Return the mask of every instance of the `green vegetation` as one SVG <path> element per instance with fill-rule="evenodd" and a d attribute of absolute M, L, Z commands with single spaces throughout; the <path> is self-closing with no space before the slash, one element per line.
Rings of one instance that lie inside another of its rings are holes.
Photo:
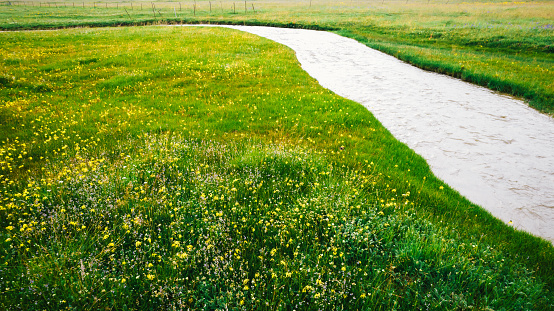
<path fill-rule="evenodd" d="M 424 160 L 393 138 L 365 108 L 323 89 L 299 67 L 293 52 L 265 39 L 228 29 L 173 27 L 131 27 L 0 33 L 0 69 L 0 307 L 7 310 L 78 309 L 321 309 L 546 310 L 554 308 L 554 249 L 550 243 L 512 229 L 469 202 L 433 176 Z"/>
<path fill-rule="evenodd" d="M 549 114 L 554 113 L 554 58 L 552 1 L 506 2 L 414 1 L 348 1 L 342 2 L 320 1 L 298 1 L 286 0 L 275 2 L 264 1 L 256 2 L 207 1 L 183 2 L 93 2 L 88 0 L 83 2 L 42 3 L 18 2 L 0 6 L 0 30 L 59 28 L 81 26 L 103 26 L 181 23 L 212 23 L 266 25 L 285 27 L 297 27 L 337 31 L 341 35 L 352 37 L 365 44 L 423 68 L 457 77 L 499 91 L 527 99 L 532 107 Z"/>

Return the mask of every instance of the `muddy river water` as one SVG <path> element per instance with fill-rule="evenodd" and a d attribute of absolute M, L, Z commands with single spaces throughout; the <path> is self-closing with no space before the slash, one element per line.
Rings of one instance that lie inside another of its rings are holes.
<path fill-rule="evenodd" d="M 435 174 L 471 201 L 485 208 L 498 218 L 518 228 L 554 242 L 554 119 L 530 108 L 523 102 L 456 79 L 418 69 L 395 58 L 367 47 L 353 40 L 332 33 L 308 30 L 261 27 L 225 26 L 255 34 L 285 45 L 294 50 L 302 67 L 323 86 L 339 95 L 362 104 L 398 139 L 426 159 Z"/>

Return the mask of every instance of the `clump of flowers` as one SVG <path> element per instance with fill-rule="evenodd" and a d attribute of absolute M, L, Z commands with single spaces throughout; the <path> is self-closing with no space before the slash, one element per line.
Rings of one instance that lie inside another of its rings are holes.
<path fill-rule="evenodd" d="M 111 159 L 80 150 L 64 161 L 49 165 L 40 176 L 30 177 L 25 186 L 4 186 L 1 207 L 2 231 L 0 302 L 15 309 L 114 307 L 181 309 L 278 309 L 283 308 L 308 309 L 365 308 L 377 304 L 391 305 L 413 300 L 448 305 L 470 305 L 474 302 L 464 295 L 474 282 L 480 291 L 495 290 L 500 277 L 486 267 L 500 256 L 494 249 L 457 245 L 454 239 L 445 240 L 441 232 L 409 212 L 409 193 L 397 194 L 395 189 L 379 188 L 384 176 L 375 173 L 371 164 L 360 164 L 355 168 L 337 167 L 313 150 L 276 144 L 269 145 L 254 141 L 220 143 L 213 141 L 185 139 L 177 136 L 143 134 L 139 140 L 125 145 Z M 530 297 L 538 292 L 528 271 L 518 271 L 519 282 L 528 284 Z M 444 301 L 428 295 L 431 282 L 436 282 Z M 522 289 L 505 282 L 501 290 L 507 296 Z M 451 284 L 449 280 L 463 275 L 465 281 Z M 440 249 L 433 254 L 427 243 Z"/>

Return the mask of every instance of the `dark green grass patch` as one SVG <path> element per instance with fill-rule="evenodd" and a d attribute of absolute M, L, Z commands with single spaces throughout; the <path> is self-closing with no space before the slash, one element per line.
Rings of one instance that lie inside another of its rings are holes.
<path fill-rule="evenodd" d="M 110 161 L 80 152 L 48 165 L 42 180 L 30 180 L 27 186 L 10 190 L 9 194 L 25 193 L 23 200 L 6 204 L 2 254 L 4 262 L 0 304 L 10 309 L 83 309 L 103 307 L 121 309 L 289 309 L 366 309 L 371 308 L 431 309 L 500 308 L 508 305 L 517 309 L 541 309 L 551 306 L 551 295 L 532 270 L 508 257 L 496 246 L 481 241 L 469 242 L 417 215 L 410 193 L 397 194 L 395 189 L 383 188 L 386 178 L 371 165 L 362 163 L 350 168 L 338 167 L 316 150 L 244 140 L 224 143 L 206 140 L 189 140 L 172 135 L 144 135 L 112 151 L 120 155 Z"/>

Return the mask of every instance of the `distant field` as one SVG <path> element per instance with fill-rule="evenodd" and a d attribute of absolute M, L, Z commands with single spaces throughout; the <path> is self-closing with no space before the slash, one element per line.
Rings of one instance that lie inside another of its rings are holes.
<path fill-rule="evenodd" d="M 457 77 L 496 90 L 527 99 L 532 107 L 547 113 L 554 113 L 554 39 L 554 6 L 552 1 L 507 2 L 413 1 L 283 1 L 251 1 L 119 2 L 112 1 L 96 2 L 91 1 L 71 2 L 0 2 L 0 29 L 13 29 L 90 26 L 168 23 L 226 23 L 298 27 L 333 30 L 423 68 Z"/>
<path fill-rule="evenodd" d="M 546 310 L 554 308 L 554 249 L 549 242 L 513 230 L 466 200 L 432 175 L 424 160 L 392 137 L 364 107 L 328 92 L 300 68 L 292 51 L 265 39 L 228 29 L 153 26 L 0 33 L 0 196 L 0 310 L 36 310 L 255 309 L 466 310 Z"/>

